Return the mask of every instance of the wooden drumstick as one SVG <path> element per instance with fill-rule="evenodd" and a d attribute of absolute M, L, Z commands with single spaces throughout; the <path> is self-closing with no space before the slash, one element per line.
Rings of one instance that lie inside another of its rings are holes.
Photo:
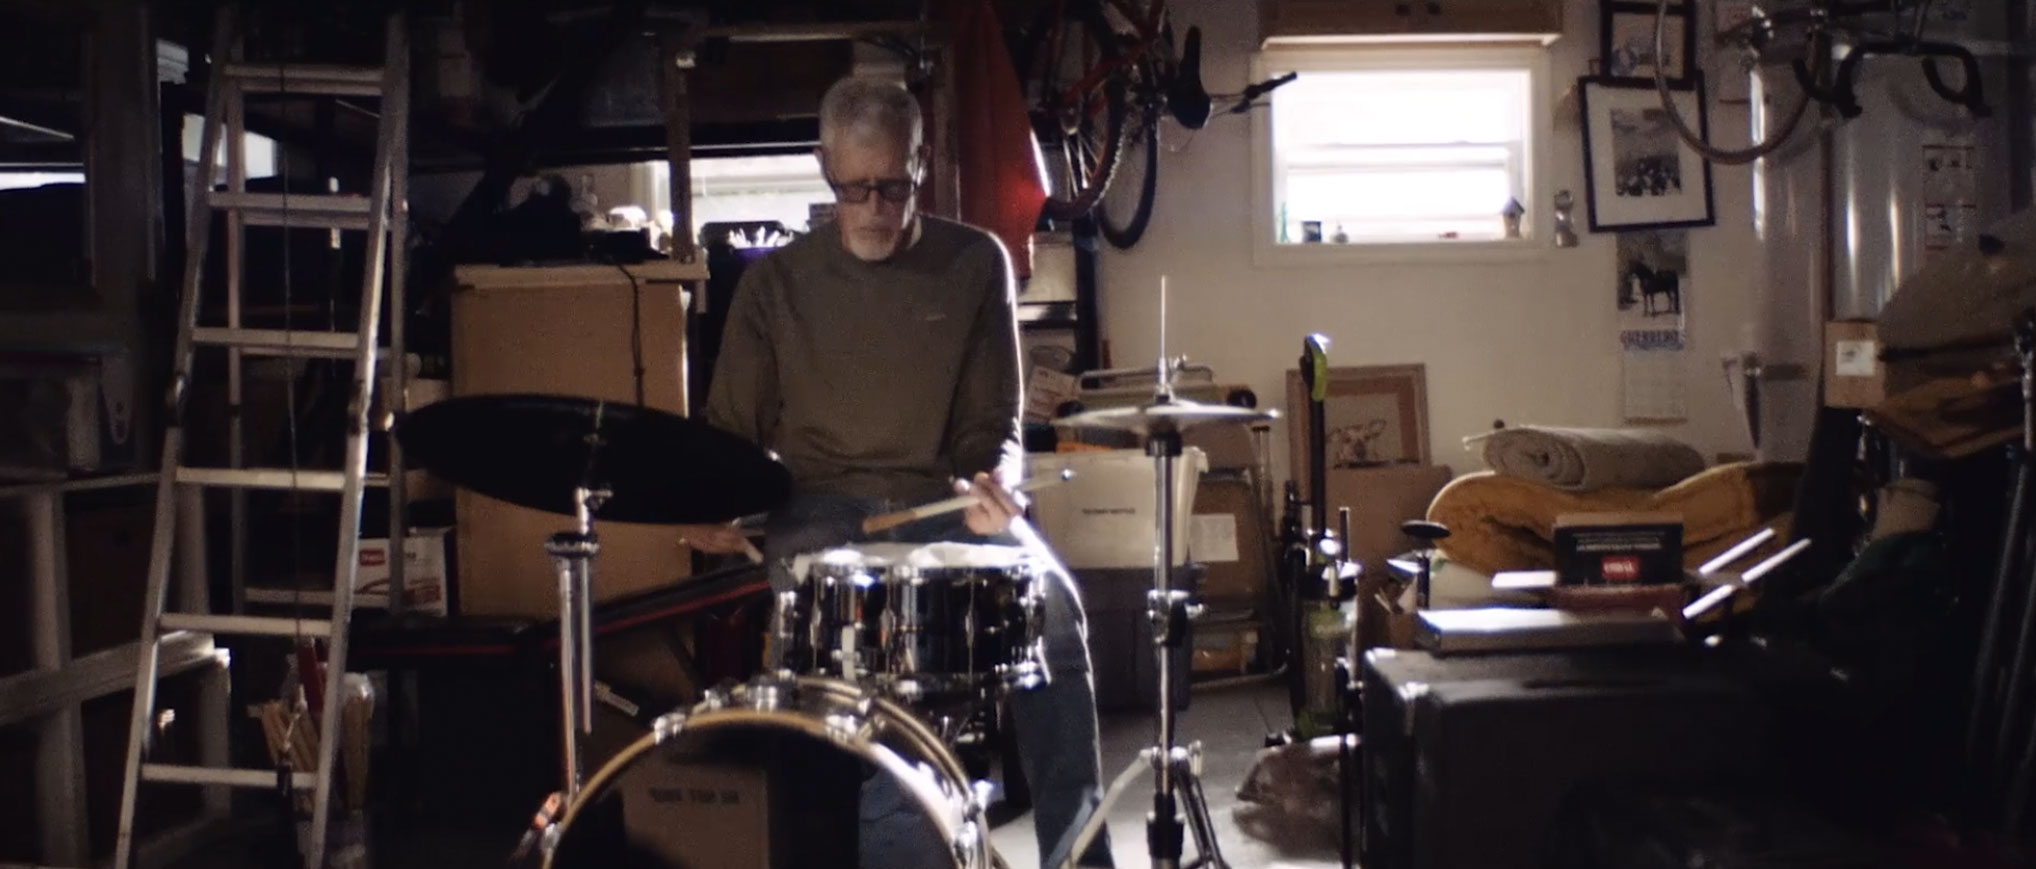
<path fill-rule="evenodd" d="M 864 520 L 861 527 L 864 534 L 873 534 L 915 521 L 935 516 L 964 510 L 978 502 L 974 493 L 925 504 L 918 507 L 870 517 Z M 1012 494 L 1036 491 L 1072 479 L 1074 473 L 1072 469 L 1063 469 L 1056 475 L 1030 480 L 1011 490 Z"/>

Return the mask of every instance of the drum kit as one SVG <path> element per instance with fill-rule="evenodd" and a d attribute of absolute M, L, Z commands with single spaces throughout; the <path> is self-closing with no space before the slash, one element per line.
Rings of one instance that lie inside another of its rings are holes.
<path fill-rule="evenodd" d="M 887 778 L 917 817 L 915 828 L 944 845 L 946 864 L 965 869 L 1004 865 L 989 843 L 989 784 L 973 781 L 954 748 L 1006 699 L 1048 682 L 1043 638 L 1044 588 L 1060 563 L 1021 516 L 1012 529 L 1025 545 L 856 543 L 861 534 L 967 507 L 969 496 L 866 520 L 835 546 L 802 554 L 790 565 L 796 586 L 776 595 L 765 667 L 745 683 L 709 689 L 699 703 L 658 717 L 652 730 L 589 774 L 587 758 L 593 718 L 590 594 L 599 547 L 594 520 L 654 524 L 722 523 L 774 509 L 791 495 L 788 471 L 763 449 L 692 420 L 634 405 L 548 395 L 481 395 L 444 400 L 409 413 L 394 428 L 411 464 L 480 494 L 571 518 L 571 525 L 543 542 L 559 578 L 562 786 L 540 808 L 515 861 L 568 869 L 584 866 L 839 865 L 857 846 L 859 804 L 872 778 Z M 1154 588 L 1149 597 L 1162 699 L 1195 609 L 1188 593 L 1170 586 L 1174 547 L 1172 483 L 1183 429 L 1273 418 L 1272 412 L 1176 401 L 1163 371 L 1153 404 L 1083 413 L 1056 424 L 1139 434 L 1157 467 Z M 1199 746 L 1177 746 L 1171 704 L 1159 703 L 1156 743 L 1077 813 L 1079 830 L 1053 861 L 1070 867 L 1101 831 L 1109 805 L 1145 770 L 1152 773 L 1153 799 L 1147 838 L 1154 866 L 1223 865 L 1198 781 Z M 1183 831 L 1191 824 L 1201 857 L 1182 863 Z M 1032 480 L 1020 491 L 1059 482 Z"/>

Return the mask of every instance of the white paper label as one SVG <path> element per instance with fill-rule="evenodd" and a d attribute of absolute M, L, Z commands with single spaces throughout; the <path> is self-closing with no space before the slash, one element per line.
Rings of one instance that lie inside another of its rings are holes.
<path fill-rule="evenodd" d="M 1834 342 L 1835 348 L 1834 370 L 1837 376 L 1872 377 L 1875 373 L 1876 342 L 1871 340 L 1841 340 Z"/>
<path fill-rule="evenodd" d="M 1193 516 L 1189 532 L 1189 554 L 1195 561 L 1205 564 L 1239 561 L 1235 518 L 1231 513 L 1215 514 L 1197 514 Z"/>

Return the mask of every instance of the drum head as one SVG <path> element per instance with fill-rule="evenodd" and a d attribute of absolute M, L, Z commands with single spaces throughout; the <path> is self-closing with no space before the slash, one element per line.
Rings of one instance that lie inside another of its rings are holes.
<path fill-rule="evenodd" d="M 659 721 L 658 732 L 631 746 L 593 776 L 558 831 L 547 865 L 559 869 L 723 869 L 788 869 L 810 867 L 883 866 L 976 867 L 986 865 L 985 826 L 956 760 L 922 726 L 898 709 L 842 684 L 809 679 L 771 683 L 751 686 Z"/>

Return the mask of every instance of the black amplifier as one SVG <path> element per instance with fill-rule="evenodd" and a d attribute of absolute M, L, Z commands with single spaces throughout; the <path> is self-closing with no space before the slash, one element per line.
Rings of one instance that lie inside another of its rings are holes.
<path fill-rule="evenodd" d="M 1361 863 L 1368 869 L 1542 869 L 1549 833 L 1565 798 L 1578 786 L 1609 780 L 1705 781 L 1756 776 L 1772 756 L 1772 718 L 1748 689 L 1714 671 L 1702 649 L 1678 648 L 1619 648 L 1592 652 L 1435 657 L 1426 653 L 1378 649 L 1366 655 L 1363 674 L 1363 823 L 1360 833 Z"/>

